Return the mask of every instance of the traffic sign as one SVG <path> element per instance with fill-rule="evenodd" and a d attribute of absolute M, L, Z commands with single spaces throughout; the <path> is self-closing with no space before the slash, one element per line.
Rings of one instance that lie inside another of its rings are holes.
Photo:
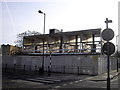
<path fill-rule="evenodd" d="M 114 35 L 114 31 L 112 29 L 108 28 L 106 30 L 105 28 L 102 32 L 102 36 L 103 40 L 104 40 L 108 41 L 113 39 Z"/>
<path fill-rule="evenodd" d="M 107 55 L 110 55 L 114 53 L 115 51 L 115 45 L 113 43 L 109 42 L 108 42 L 104 44 L 102 48 L 103 52 Z"/>

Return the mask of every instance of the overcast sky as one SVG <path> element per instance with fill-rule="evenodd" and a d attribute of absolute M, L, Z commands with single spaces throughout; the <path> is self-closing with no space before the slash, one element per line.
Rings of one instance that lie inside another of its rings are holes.
<path fill-rule="evenodd" d="M 0 23 L 2 26 L 0 33 L 2 34 L 2 38 L 1 40 L 2 44 L 14 44 L 14 42 L 16 39 L 16 35 L 25 31 L 29 30 L 33 31 L 37 31 L 41 33 L 43 33 L 43 14 L 38 13 L 38 10 L 40 10 L 46 13 L 46 29 L 45 34 L 49 33 L 49 29 L 55 28 L 61 30 L 62 28 L 64 32 L 67 31 L 72 31 L 81 30 L 98 28 L 102 28 L 102 30 L 106 28 L 106 26 L 104 22 L 106 18 L 107 18 L 113 21 L 113 23 L 109 24 L 109 27 L 113 29 L 115 32 L 114 42 L 116 40 L 116 36 L 118 33 L 118 1 L 120 0 L 34 0 L 34 2 L 29 0 L 19 0 L 22 2 L 20 2 L 17 0 L 7 0 L 2 0 L 0 10 L 0 19 L 2 19 L 2 21 L 0 21 Z M 2 12 L 1 10 L 2 8 Z"/>

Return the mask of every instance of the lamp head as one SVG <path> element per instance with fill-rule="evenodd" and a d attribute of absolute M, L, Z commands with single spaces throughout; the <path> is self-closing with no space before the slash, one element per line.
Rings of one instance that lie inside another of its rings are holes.
<path fill-rule="evenodd" d="M 40 10 L 39 9 L 38 13 L 42 13 L 42 14 L 44 13 Z"/>

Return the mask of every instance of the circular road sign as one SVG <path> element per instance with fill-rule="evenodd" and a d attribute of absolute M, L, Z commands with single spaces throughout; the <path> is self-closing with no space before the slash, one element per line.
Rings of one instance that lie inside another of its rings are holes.
<path fill-rule="evenodd" d="M 102 48 L 103 52 L 107 55 L 110 55 L 114 53 L 115 51 L 115 45 L 113 43 L 109 42 L 108 42 L 104 44 Z M 107 48 L 107 46 L 108 46 L 108 47 Z"/>
<path fill-rule="evenodd" d="M 109 29 L 104 29 L 102 32 L 102 36 L 103 40 L 104 40 L 108 41 L 113 39 L 114 35 L 114 31 L 112 29 L 108 28 Z"/>

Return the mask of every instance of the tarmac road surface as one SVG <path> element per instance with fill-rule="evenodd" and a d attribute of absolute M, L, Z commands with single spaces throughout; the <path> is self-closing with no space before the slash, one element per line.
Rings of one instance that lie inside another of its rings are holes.
<path fill-rule="evenodd" d="M 55 73 L 50 76 L 46 75 L 48 74 L 42 75 L 27 75 L 23 74 L 25 75 L 21 74 L 22 75 L 18 74 L 8 73 L 3 73 L 2 80 L 2 88 L 54 88 L 56 86 L 64 84 L 70 82 L 78 80 L 81 80 L 91 76 L 87 75 L 82 75 L 66 74 L 57 74 L 59 73 L 55 74 Z"/>
<path fill-rule="evenodd" d="M 28 88 L 30 90 L 30 89 L 32 90 L 36 89 L 41 90 L 39 89 L 44 90 L 45 89 L 54 90 L 58 90 L 65 89 L 63 90 L 70 89 L 74 89 L 74 88 L 82 90 L 81 88 L 83 88 L 83 90 L 85 90 L 85 88 L 95 88 L 91 90 L 94 90 L 99 89 L 106 90 L 107 82 L 105 76 L 106 78 L 106 74 L 95 76 L 83 75 L 67 74 L 52 73 L 51 76 L 47 76 L 49 75 L 46 73 L 43 75 L 33 75 L 35 74 L 31 75 L 24 74 L 10 73 L 3 73 L 2 80 L 2 88 L 5 89 L 10 88 L 7 90 L 12 90 L 13 88 L 17 90 L 19 89 L 20 90 L 24 90 L 25 87 L 25 90 Z M 113 71 L 113 75 L 117 75 L 115 76 L 111 79 L 111 90 L 118 90 L 118 88 L 120 84 L 118 81 L 120 81 L 119 77 L 120 75 L 115 74 L 116 72 L 117 71 Z"/>

